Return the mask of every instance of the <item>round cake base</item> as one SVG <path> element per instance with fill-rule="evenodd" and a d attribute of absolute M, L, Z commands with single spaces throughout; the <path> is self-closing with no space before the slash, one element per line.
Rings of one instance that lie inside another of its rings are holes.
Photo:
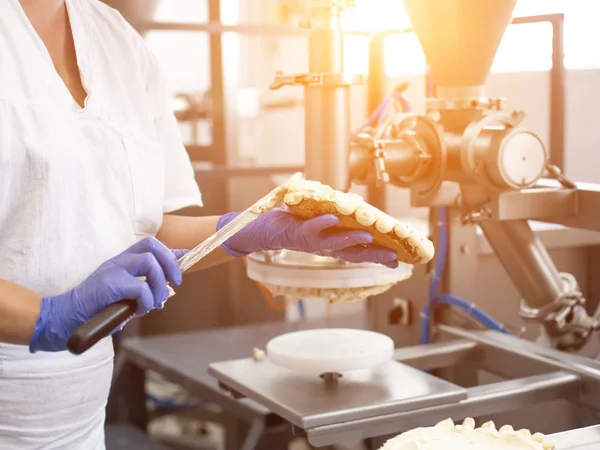
<path fill-rule="evenodd" d="M 276 337 L 267 344 L 266 350 L 268 359 L 274 364 L 292 371 L 313 374 L 317 376 L 329 373 L 341 373 L 349 371 L 374 368 L 379 365 L 392 360 L 394 352 L 394 341 L 386 335 L 366 330 L 344 329 L 317 329 L 294 332 Z"/>

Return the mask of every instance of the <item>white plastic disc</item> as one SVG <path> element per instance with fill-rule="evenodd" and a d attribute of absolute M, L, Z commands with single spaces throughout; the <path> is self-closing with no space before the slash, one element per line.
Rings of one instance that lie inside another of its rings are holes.
<path fill-rule="evenodd" d="M 546 166 L 547 156 L 544 146 L 537 136 L 525 131 L 513 133 L 506 138 L 502 144 L 498 161 L 500 171 L 509 181 L 517 186 L 528 186 L 537 181 L 542 174 Z"/>
<path fill-rule="evenodd" d="M 323 289 L 344 289 L 361 288 L 394 284 L 408 279 L 412 274 L 413 266 L 401 263 L 394 270 L 378 264 L 366 263 L 355 264 L 345 263 L 334 258 L 283 250 L 271 256 L 264 253 L 256 253 L 249 256 L 247 262 L 247 274 L 250 279 L 263 283 L 277 286 L 318 288 Z"/>
<path fill-rule="evenodd" d="M 279 336 L 269 341 L 266 348 L 268 358 L 274 364 L 298 372 L 317 374 L 332 372 L 341 372 L 372 368 L 388 361 L 392 360 L 394 352 L 394 341 L 386 335 L 366 330 L 344 329 L 318 329 L 293 332 Z"/>

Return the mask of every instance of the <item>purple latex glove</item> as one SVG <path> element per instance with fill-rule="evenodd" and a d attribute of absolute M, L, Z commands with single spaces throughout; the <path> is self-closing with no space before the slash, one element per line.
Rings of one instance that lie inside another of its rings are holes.
<path fill-rule="evenodd" d="M 353 263 L 367 262 L 378 263 L 393 268 L 398 267 L 397 256 L 394 251 L 380 247 L 366 245 L 373 242 L 373 237 L 369 232 L 361 230 L 339 230 L 331 229 L 339 223 L 339 218 L 332 214 L 324 215 L 306 220 L 300 218 L 285 210 L 275 209 L 261 216 L 228 240 L 222 247 L 228 253 L 234 256 L 245 256 L 251 253 L 259 251 L 285 249 L 333 257 Z M 220 218 L 217 225 L 217 231 L 235 218 L 240 213 L 229 213 Z"/>
<path fill-rule="evenodd" d="M 167 281 L 174 285 L 181 285 L 182 275 L 177 260 L 186 254 L 187 250 L 170 250 L 155 238 L 147 238 L 138 242 L 122 253 L 104 263 L 85 280 L 80 284 L 66 293 L 50 297 L 44 297 L 41 302 L 41 308 L 29 346 L 32 353 L 39 351 L 59 351 L 66 350 L 66 343 L 72 333 L 96 314 L 112 303 L 127 299 L 136 299 L 138 305 L 136 316 L 143 316 L 153 308 L 161 309 L 169 295 Z M 135 277 L 146 277 L 144 281 Z"/>

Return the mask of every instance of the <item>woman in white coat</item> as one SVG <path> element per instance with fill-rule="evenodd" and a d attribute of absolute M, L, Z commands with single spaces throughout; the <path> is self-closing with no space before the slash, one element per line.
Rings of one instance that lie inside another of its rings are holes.
<path fill-rule="evenodd" d="M 113 348 L 108 337 L 81 356 L 74 356 L 65 351 L 66 339 L 84 322 L 112 302 L 127 298 L 137 299 L 139 316 L 162 306 L 167 297 L 166 281 L 177 285 L 182 281 L 176 258 L 185 252 L 170 249 L 194 247 L 237 214 L 231 213 L 221 217 L 181 217 L 169 213 L 201 203 L 201 197 L 165 91 L 158 66 L 141 39 L 118 13 L 97 0 L 0 0 L 0 449 L 5 450 L 103 450 L 105 409 L 113 367 Z M 271 211 L 242 231 L 209 257 L 205 264 L 213 264 L 260 250 L 283 248 L 330 255 L 353 262 L 372 261 L 395 267 L 396 254 L 388 250 L 366 246 L 373 238 L 363 231 L 322 233 L 337 223 L 336 216 L 323 216 L 304 222 L 283 211 Z"/>

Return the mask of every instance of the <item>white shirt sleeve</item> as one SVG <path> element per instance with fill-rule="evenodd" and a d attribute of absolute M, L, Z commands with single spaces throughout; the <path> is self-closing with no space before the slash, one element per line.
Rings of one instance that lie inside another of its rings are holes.
<path fill-rule="evenodd" d="M 157 59 L 151 52 L 147 50 L 148 59 L 147 72 L 147 91 L 152 104 L 157 135 L 164 149 L 165 155 L 165 185 L 163 205 L 163 212 L 167 213 L 191 206 L 203 206 L 200 189 L 197 184 L 189 156 L 183 144 L 176 118 L 169 99 L 163 74 Z"/>

